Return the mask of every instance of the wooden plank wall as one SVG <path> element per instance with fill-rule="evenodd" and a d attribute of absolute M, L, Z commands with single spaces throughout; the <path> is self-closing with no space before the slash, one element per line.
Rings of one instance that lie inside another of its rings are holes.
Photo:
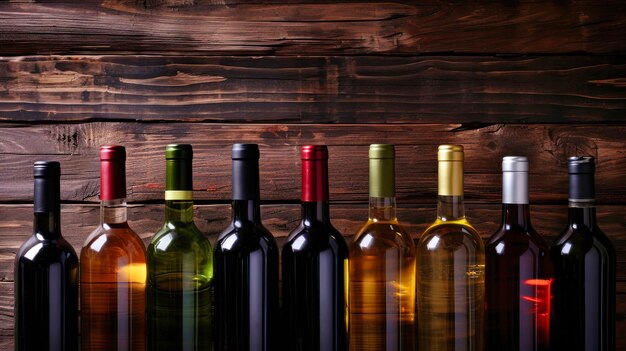
<path fill-rule="evenodd" d="M 17 0 L 0 2 L 0 350 L 13 348 L 13 260 L 18 246 L 31 234 L 32 162 L 38 159 L 61 160 L 64 234 L 78 251 L 85 237 L 98 222 L 98 147 L 103 144 L 124 144 L 128 151 L 128 176 L 131 224 L 146 241 L 161 226 L 164 173 L 163 150 L 167 143 L 184 142 L 194 144 L 196 222 L 213 241 L 229 221 L 230 173 L 230 143 L 239 142 L 260 143 L 264 221 L 281 242 L 299 220 L 299 144 L 322 143 L 329 144 L 333 223 L 349 238 L 367 216 L 367 144 L 378 142 L 397 144 L 399 216 L 416 238 L 435 214 L 437 144 L 457 142 L 466 146 L 466 193 L 469 216 L 486 238 L 496 230 L 500 220 L 500 158 L 506 155 L 527 155 L 531 163 L 530 187 L 534 225 L 551 240 L 565 226 L 567 197 L 566 157 L 575 154 L 591 154 L 598 159 L 597 185 L 600 222 L 618 250 L 618 350 L 626 347 L 626 124 L 626 1 L 483 1 L 377 2 L 205 0 Z"/>

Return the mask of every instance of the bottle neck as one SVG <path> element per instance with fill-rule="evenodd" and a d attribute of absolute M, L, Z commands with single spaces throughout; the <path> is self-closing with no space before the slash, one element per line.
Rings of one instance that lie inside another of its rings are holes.
<path fill-rule="evenodd" d="M 260 208 L 260 204 L 259 200 L 233 200 L 232 205 L 233 221 L 237 227 L 241 227 L 245 223 L 257 225 L 261 224 Z"/>
<path fill-rule="evenodd" d="M 576 201 L 570 200 L 569 205 L 568 213 L 569 221 L 569 226 L 577 229 L 580 228 L 586 228 L 587 230 L 591 230 L 596 227 L 596 209 L 594 200 Z"/>
<path fill-rule="evenodd" d="M 514 228 L 518 228 L 528 232 L 531 228 L 529 205 L 527 204 L 518 204 L 504 203 L 502 207 L 502 224 L 506 230 L 510 230 Z"/>
<path fill-rule="evenodd" d="M 127 222 L 127 209 L 126 198 L 119 198 L 121 199 L 102 200 L 100 204 L 100 220 L 101 224 L 122 224 Z"/>
<path fill-rule="evenodd" d="M 464 207 L 464 203 L 463 196 L 439 195 L 438 199 L 437 218 L 442 221 L 449 221 L 460 220 L 465 218 Z"/>
<path fill-rule="evenodd" d="M 327 199 L 326 201 L 308 202 L 302 202 L 302 220 L 306 226 L 310 226 L 314 223 L 319 223 L 330 224 L 329 205 Z"/>
<path fill-rule="evenodd" d="M 165 223 L 182 223 L 184 224 L 193 223 L 194 219 L 193 201 L 189 200 L 165 200 Z"/>
<path fill-rule="evenodd" d="M 393 222 L 397 221 L 396 201 L 395 197 L 374 197 L 370 196 L 369 201 L 369 221 L 378 221 Z"/>
<path fill-rule="evenodd" d="M 57 239 L 61 237 L 60 221 L 60 211 L 56 211 L 46 212 L 35 212 L 33 222 L 34 234 L 40 239 L 50 240 Z"/>

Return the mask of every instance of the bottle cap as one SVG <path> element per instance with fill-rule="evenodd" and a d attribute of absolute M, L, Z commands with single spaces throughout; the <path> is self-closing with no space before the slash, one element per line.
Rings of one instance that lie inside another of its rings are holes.
<path fill-rule="evenodd" d="M 595 198 L 595 182 L 594 178 L 595 174 L 595 158 L 590 156 L 576 156 L 568 158 L 569 188 L 569 201 L 593 201 Z"/>
<path fill-rule="evenodd" d="M 395 197 L 395 150 L 394 145 L 386 144 L 371 144 L 369 150 L 369 195 L 372 197 Z"/>
<path fill-rule="evenodd" d="M 191 201 L 193 197 L 192 170 L 193 150 L 191 144 L 171 144 L 166 146 L 165 154 L 166 160 L 166 182 L 165 201 Z"/>
<path fill-rule="evenodd" d="M 170 144 L 166 146 L 165 156 L 167 160 L 178 159 L 193 159 L 193 152 L 191 144 Z"/>
<path fill-rule="evenodd" d="M 126 197 L 126 185 L 125 166 L 126 154 L 124 146 L 109 145 L 100 147 L 100 175 L 101 179 L 100 186 L 100 200 L 106 200 L 121 199 Z"/>
<path fill-rule="evenodd" d="M 33 168 L 34 184 L 34 212 L 39 213 L 54 212 L 60 210 L 60 163 L 55 161 L 36 161 Z"/>
<path fill-rule="evenodd" d="M 529 204 L 528 189 L 528 175 L 529 165 L 527 157 L 519 156 L 505 156 L 502 161 L 503 182 L 502 185 L 502 202 L 505 204 Z"/>
<path fill-rule="evenodd" d="M 301 149 L 301 160 L 328 160 L 328 151 L 327 146 L 323 145 L 303 145 Z"/>
<path fill-rule="evenodd" d="M 440 145 L 438 148 L 438 161 L 464 161 L 464 150 L 463 146 L 459 145 Z"/>
<path fill-rule="evenodd" d="M 232 194 L 233 200 L 260 200 L 259 177 L 259 162 L 260 154 L 258 144 L 234 144 L 232 147 Z"/>
<path fill-rule="evenodd" d="M 464 149 L 462 145 L 440 145 L 438 149 L 438 196 L 463 196 L 463 171 Z"/>
<path fill-rule="evenodd" d="M 326 145 L 305 145 L 301 147 L 302 169 L 302 201 L 307 202 L 314 202 L 327 201 L 329 197 L 328 182 L 328 151 Z"/>

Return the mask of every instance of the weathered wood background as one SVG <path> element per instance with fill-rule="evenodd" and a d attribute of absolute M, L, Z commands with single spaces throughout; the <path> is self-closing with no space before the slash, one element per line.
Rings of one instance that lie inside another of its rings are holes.
<path fill-rule="evenodd" d="M 164 173 L 163 149 L 170 142 L 193 143 L 198 225 L 213 239 L 229 222 L 230 170 L 230 144 L 239 141 L 260 143 L 264 221 L 281 242 L 299 220 L 299 144 L 322 143 L 329 144 L 333 223 L 349 237 L 367 216 L 367 145 L 378 141 L 397 144 L 399 214 L 416 238 L 435 214 L 436 178 L 436 145 L 446 142 L 466 145 L 466 193 L 469 217 L 487 238 L 500 224 L 500 157 L 510 154 L 528 155 L 531 162 L 531 195 L 534 226 L 552 240 L 566 223 L 567 190 L 566 157 L 573 154 L 591 154 L 598 158 L 597 186 L 600 222 L 618 249 L 618 349 L 626 349 L 626 93 L 626 1 L 484 1 L 376 2 L 205 0 L 30 0 L 0 1 L 0 350 L 13 348 L 13 259 L 20 244 L 31 234 L 32 162 L 43 158 L 62 161 L 63 232 L 77 250 L 98 221 L 98 146 L 113 143 L 126 145 L 131 224 L 146 241 L 161 226 Z"/>

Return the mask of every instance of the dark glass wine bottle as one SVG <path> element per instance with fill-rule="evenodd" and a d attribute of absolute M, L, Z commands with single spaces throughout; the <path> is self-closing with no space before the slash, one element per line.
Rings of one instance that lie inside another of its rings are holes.
<path fill-rule="evenodd" d="M 302 219 L 299 226 L 291 232 L 283 249 L 282 263 L 283 285 L 283 302 L 285 314 L 284 341 L 283 349 L 297 351 L 330 351 L 347 350 L 349 314 L 348 307 L 348 250 L 344 237 L 331 225 L 329 213 L 328 164 L 328 152 L 326 146 L 308 145 L 302 147 Z"/>
<path fill-rule="evenodd" d="M 533 228 L 530 221 L 528 189 L 528 161 L 526 157 L 509 156 L 503 158 L 502 165 L 503 178 L 502 193 L 502 225 L 491 237 L 486 244 L 485 292 L 486 302 L 486 329 L 485 338 L 487 351 L 547 351 L 550 347 L 550 333 L 552 266 L 549 257 L 549 248 L 545 241 Z"/>
<path fill-rule="evenodd" d="M 554 314 L 552 332 L 553 350 L 584 351 L 615 351 L 615 320 L 616 256 L 615 250 L 609 239 L 598 227 L 596 219 L 594 175 L 595 171 L 595 159 L 591 157 L 570 157 L 568 161 L 569 181 L 569 224 L 562 234 L 555 240 L 550 253 L 555 268 L 554 295 Z"/>
<path fill-rule="evenodd" d="M 60 166 L 59 162 L 39 161 L 34 163 L 34 228 L 32 236 L 20 247 L 15 259 L 14 281 L 15 285 L 15 351 L 72 351 L 78 349 L 78 258 L 72 246 L 62 237 L 60 225 Z"/>
<path fill-rule="evenodd" d="M 81 251 L 80 262 L 81 347 L 81 351 L 143 351 L 145 347 L 145 294 L 146 272 L 146 252 L 142 239 L 128 226 L 127 219 L 125 166 L 126 154 L 123 146 L 102 146 L 100 150 L 100 224 L 88 237 Z"/>
<path fill-rule="evenodd" d="M 398 221 L 396 216 L 394 146 L 383 144 L 371 144 L 369 151 L 369 213 L 368 220 L 359 230 L 350 246 L 350 286 L 350 351 L 415 351 L 415 246 L 412 238 Z"/>
<path fill-rule="evenodd" d="M 215 267 L 216 271 L 215 292 L 216 330 L 217 351 L 270 351 L 277 350 L 276 339 L 278 311 L 278 248 L 272 234 L 261 224 L 260 209 L 259 168 L 259 147 L 255 144 L 234 144 L 232 150 L 232 221 L 229 227 L 220 234 L 215 249 Z"/>
<path fill-rule="evenodd" d="M 174 144 L 166 146 L 165 152 L 166 160 L 165 220 L 163 227 L 154 236 L 147 250 L 147 267 L 148 271 L 147 292 L 147 347 L 149 351 L 171 350 L 194 351 L 210 350 L 212 346 L 213 270 L 212 249 L 208 240 L 199 230 L 194 223 L 192 175 L 193 146 L 186 144 Z"/>

